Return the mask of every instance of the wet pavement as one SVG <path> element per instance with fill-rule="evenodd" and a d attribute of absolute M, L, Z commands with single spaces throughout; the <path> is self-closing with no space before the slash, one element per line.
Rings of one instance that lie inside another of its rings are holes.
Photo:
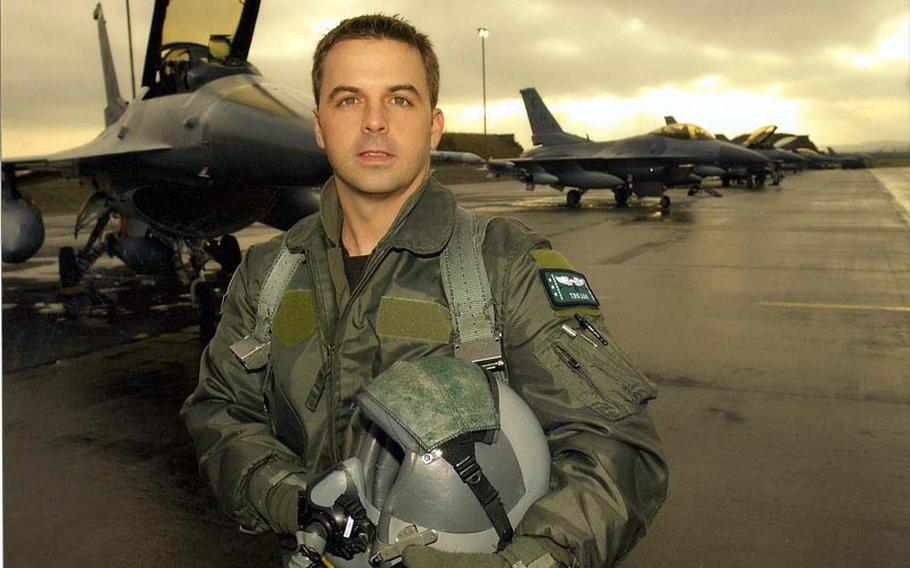
<path fill-rule="evenodd" d="M 588 193 L 578 211 L 564 208 L 564 196 L 545 188 L 529 193 L 513 182 L 456 186 L 461 203 L 478 211 L 514 216 L 551 239 L 594 284 L 612 332 L 661 390 L 652 407 L 671 465 L 670 497 L 650 531 L 623 566 L 898 566 L 906 562 L 906 543 L 910 535 L 910 188 L 910 169 L 806 172 L 786 179 L 781 187 L 724 190 L 723 199 L 671 190 L 673 211 L 662 215 L 655 201 L 633 202 L 631 208 L 617 209 L 608 193 Z M 25 267 L 3 267 L 3 436 L 4 560 L 7 566 L 61 565 L 66 566 L 276 566 L 280 547 L 277 538 L 244 536 L 219 510 L 195 467 L 195 457 L 176 411 L 194 384 L 199 347 L 188 296 L 148 295 L 146 301 L 113 301 L 76 320 L 67 319 L 56 297 L 56 248 L 72 244 L 72 218 L 46 218 L 49 237 L 44 249 Z M 122 298 L 152 290 L 144 283 L 122 284 L 125 274 L 111 260 L 102 270 Z M 243 249 L 276 233 L 256 225 L 238 235 Z"/>

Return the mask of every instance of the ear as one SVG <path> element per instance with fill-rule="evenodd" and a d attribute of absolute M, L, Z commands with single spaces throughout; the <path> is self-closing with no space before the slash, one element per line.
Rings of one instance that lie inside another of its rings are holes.
<path fill-rule="evenodd" d="M 440 143 L 442 134 L 444 130 L 444 116 L 442 110 L 438 108 L 434 108 L 432 112 L 431 137 L 431 150 L 435 150 Z"/>
<path fill-rule="evenodd" d="M 322 149 L 325 150 L 325 144 L 322 133 L 318 112 L 316 108 L 312 110 L 314 129 L 314 133 L 317 145 Z"/>

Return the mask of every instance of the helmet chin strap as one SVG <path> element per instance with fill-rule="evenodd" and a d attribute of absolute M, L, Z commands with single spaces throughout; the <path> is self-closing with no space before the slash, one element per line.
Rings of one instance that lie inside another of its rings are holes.
<path fill-rule="evenodd" d="M 464 434 L 443 445 L 442 450 L 442 456 L 454 469 L 460 478 L 474 494 L 500 538 L 496 548 L 501 551 L 512 539 L 514 531 L 500 497 L 499 493 L 486 476 L 480 464 L 476 461 L 475 448 L 475 443 L 485 441 L 489 431 Z"/>

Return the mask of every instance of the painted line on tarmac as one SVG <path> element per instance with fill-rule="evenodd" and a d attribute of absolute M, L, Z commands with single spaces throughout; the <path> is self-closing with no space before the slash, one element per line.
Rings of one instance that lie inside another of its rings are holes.
<path fill-rule="evenodd" d="M 876 177 L 883 187 L 891 196 L 897 210 L 907 225 L 910 226 L 910 180 L 907 176 L 907 168 L 900 168 L 890 169 L 885 170 L 883 169 L 873 169 L 872 173 Z"/>
<path fill-rule="evenodd" d="M 910 306 L 884 306 L 874 305 L 852 304 L 814 303 L 790 302 L 762 301 L 757 303 L 760 305 L 770 307 L 801 309 L 840 310 L 878 311 L 893 312 L 905 312 L 910 313 Z"/>

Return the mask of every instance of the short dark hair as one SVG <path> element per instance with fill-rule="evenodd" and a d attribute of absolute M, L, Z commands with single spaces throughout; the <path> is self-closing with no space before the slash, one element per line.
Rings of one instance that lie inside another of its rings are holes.
<path fill-rule="evenodd" d="M 435 109 L 438 98 L 440 76 L 438 60 L 429 37 L 417 31 L 415 27 L 398 15 L 389 16 L 382 14 L 368 14 L 344 20 L 324 36 L 318 43 L 314 54 L 311 74 L 314 96 L 318 108 L 320 85 L 326 55 L 335 44 L 341 41 L 351 39 L 389 39 L 402 42 L 417 49 L 421 56 L 425 68 L 431 106 Z"/>

